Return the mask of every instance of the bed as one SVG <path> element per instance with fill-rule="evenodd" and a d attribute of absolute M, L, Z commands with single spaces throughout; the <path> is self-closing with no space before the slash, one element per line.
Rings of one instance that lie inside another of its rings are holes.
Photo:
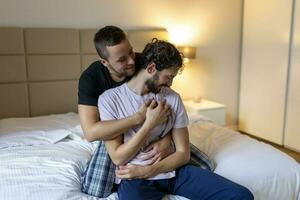
<path fill-rule="evenodd" d="M 76 112 L 77 108 L 77 85 L 80 74 L 88 65 L 98 57 L 92 43 L 92 39 L 96 29 L 29 28 L 11 27 L 0 27 L 0 161 L 0 199 L 10 200 L 31 199 L 100 199 L 83 194 L 80 189 L 80 176 L 83 171 L 97 144 L 85 142 Z M 269 145 L 250 138 L 235 131 L 217 125 L 211 121 L 200 116 L 190 115 L 190 122 L 189 129 L 191 142 L 208 155 L 216 165 L 215 172 L 250 189 L 253 193 L 256 200 L 300 200 L 300 168 L 298 163 L 290 157 Z M 165 29 L 151 29 L 129 30 L 127 32 L 131 43 L 136 51 L 140 51 L 146 43 L 154 37 L 167 40 L 167 33 Z M 164 199 L 185 199 L 177 196 L 169 196 Z M 116 200 L 116 194 L 113 194 L 106 199 L 111 200 Z"/>
<path fill-rule="evenodd" d="M 69 113 L 29 118 L 12 118 L 0 120 L 0 199 L 12 200 L 21 199 L 100 199 L 81 193 L 80 176 L 84 169 L 96 146 L 96 143 L 89 143 L 83 139 L 83 134 L 79 124 L 78 114 L 74 113 Z M 191 142 L 208 155 L 216 165 L 214 172 L 249 188 L 254 195 L 256 200 L 300 200 L 300 165 L 290 157 L 267 144 L 258 141 L 234 131 L 220 126 L 200 116 L 188 126 Z M 177 196 L 169 196 L 164 199 L 181 200 L 185 198 Z M 118 196 L 114 193 L 106 200 L 116 200 Z"/>

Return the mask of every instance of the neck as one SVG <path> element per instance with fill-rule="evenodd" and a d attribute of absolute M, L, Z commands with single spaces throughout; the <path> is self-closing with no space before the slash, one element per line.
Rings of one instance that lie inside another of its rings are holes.
<path fill-rule="evenodd" d="M 143 73 L 144 72 L 139 72 L 136 76 L 132 77 L 132 79 L 127 83 L 129 88 L 135 93 L 138 95 L 143 95 L 149 92 L 148 88 L 146 87 L 145 80 Z"/>

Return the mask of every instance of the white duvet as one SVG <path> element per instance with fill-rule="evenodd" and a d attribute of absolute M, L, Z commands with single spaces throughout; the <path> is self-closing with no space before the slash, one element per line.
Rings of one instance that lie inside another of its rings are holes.
<path fill-rule="evenodd" d="M 246 187 L 254 194 L 255 200 L 300 200 L 300 165 L 292 158 L 268 144 L 256 140 L 227 128 L 221 127 L 212 123 L 200 122 L 189 125 L 190 139 L 197 147 L 206 153 L 209 157 L 213 159 L 216 164 L 215 173 L 219 174 L 229 179 Z"/>
<path fill-rule="evenodd" d="M 83 140 L 80 128 L 77 115 L 73 113 L 69 113 L 64 115 L 54 115 L 46 117 L 36 118 L 32 121 L 23 121 L 19 119 L 4 120 L 0 120 L 0 144 L 4 144 L 0 150 L 0 199 L 8 200 L 63 199 L 99 199 L 87 195 L 81 192 L 80 187 L 80 175 L 83 171 L 94 149 L 93 145 Z M 216 167 L 215 172 L 223 176 L 247 187 L 253 192 L 256 200 L 300 200 L 300 168 L 298 163 L 288 156 L 268 145 L 232 131 L 202 120 L 189 126 L 190 136 L 192 142 L 211 157 L 216 162 Z M 25 136 L 23 142 L 21 134 L 18 142 L 8 139 L 10 133 L 15 136 L 24 131 L 23 127 L 27 127 Z M 51 133 L 59 131 L 63 138 L 51 135 L 51 139 L 47 140 L 47 130 Z M 117 199 L 116 194 L 113 194 L 106 199 L 111 200 Z M 172 196 L 171 199 L 184 199 L 184 198 Z M 28 139 L 28 137 L 34 137 L 35 143 Z M 30 135 L 30 132 L 37 134 L 38 135 Z"/>

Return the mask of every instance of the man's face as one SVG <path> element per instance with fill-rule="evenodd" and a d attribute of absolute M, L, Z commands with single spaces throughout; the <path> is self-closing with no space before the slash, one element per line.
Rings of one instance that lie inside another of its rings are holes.
<path fill-rule="evenodd" d="M 131 46 L 128 40 L 126 39 L 119 44 L 112 46 L 110 46 L 106 47 L 108 57 L 105 63 L 106 66 L 112 75 L 114 75 L 120 77 L 132 76 L 134 74 L 135 70 L 135 55 Z"/>
<path fill-rule="evenodd" d="M 171 87 L 174 77 L 176 76 L 178 72 L 178 68 L 174 67 L 170 67 L 172 68 L 165 69 L 161 71 L 156 71 L 156 72 L 153 76 L 153 77 L 147 80 L 146 81 L 146 85 L 149 91 L 149 92 L 158 93 L 159 93 L 162 87 Z"/>

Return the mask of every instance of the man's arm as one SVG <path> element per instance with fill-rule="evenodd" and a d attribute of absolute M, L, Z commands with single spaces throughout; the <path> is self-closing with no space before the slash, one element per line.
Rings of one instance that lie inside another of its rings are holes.
<path fill-rule="evenodd" d="M 161 161 L 156 163 L 151 166 L 151 171 L 150 175 L 153 176 L 162 173 L 168 172 L 174 170 L 179 167 L 189 162 L 190 158 L 189 140 L 188 131 L 187 127 L 183 128 L 176 128 L 172 129 L 172 137 L 175 147 L 176 151 L 172 154 Z"/>
<path fill-rule="evenodd" d="M 185 164 L 189 161 L 190 158 L 189 143 L 188 131 L 186 127 L 185 128 L 181 128 L 175 129 L 172 130 L 172 136 L 175 146 L 176 150 L 175 152 L 164 159 L 160 161 L 153 164 L 154 165 L 142 166 L 132 165 L 130 164 L 126 166 L 121 166 L 116 172 L 116 174 L 119 178 L 124 179 L 131 179 L 138 178 L 143 179 L 147 178 L 152 177 L 160 173 L 169 172 Z"/>
<path fill-rule="evenodd" d="M 91 142 L 97 140 L 106 140 L 114 138 L 136 125 L 141 124 L 145 120 L 146 104 L 135 114 L 126 118 L 115 120 L 103 121 L 99 121 L 99 112 L 97 106 L 82 105 L 78 104 L 78 112 L 80 119 L 81 126 L 83 130 L 86 139 Z"/>
<path fill-rule="evenodd" d="M 169 107 L 165 101 L 157 102 L 158 105 L 156 107 L 156 101 L 153 100 L 148 108 L 147 107 L 146 119 L 142 126 L 136 134 L 125 143 L 124 144 L 122 136 L 118 136 L 118 137 L 111 140 L 108 140 L 105 142 L 106 148 L 113 162 L 117 165 L 124 165 L 136 155 L 144 144 L 151 130 L 157 125 L 165 121 L 168 118 L 162 117 L 164 113 L 169 112 Z"/>
<path fill-rule="evenodd" d="M 165 136 L 157 141 L 151 143 L 145 150 L 142 156 L 140 154 L 138 158 L 144 161 L 147 160 L 149 164 L 150 165 L 154 163 L 163 159 L 168 156 L 172 153 L 174 153 L 174 149 L 175 150 L 172 142 L 171 129 Z"/>
<path fill-rule="evenodd" d="M 122 136 L 118 136 L 118 137 L 112 140 L 109 140 L 105 141 L 105 145 L 108 153 L 109 153 L 110 157 L 114 164 L 118 166 L 123 165 L 125 164 L 135 156 L 143 145 L 151 129 L 148 125 L 143 125 L 139 131 L 127 142 L 123 144 L 123 138 Z"/>

